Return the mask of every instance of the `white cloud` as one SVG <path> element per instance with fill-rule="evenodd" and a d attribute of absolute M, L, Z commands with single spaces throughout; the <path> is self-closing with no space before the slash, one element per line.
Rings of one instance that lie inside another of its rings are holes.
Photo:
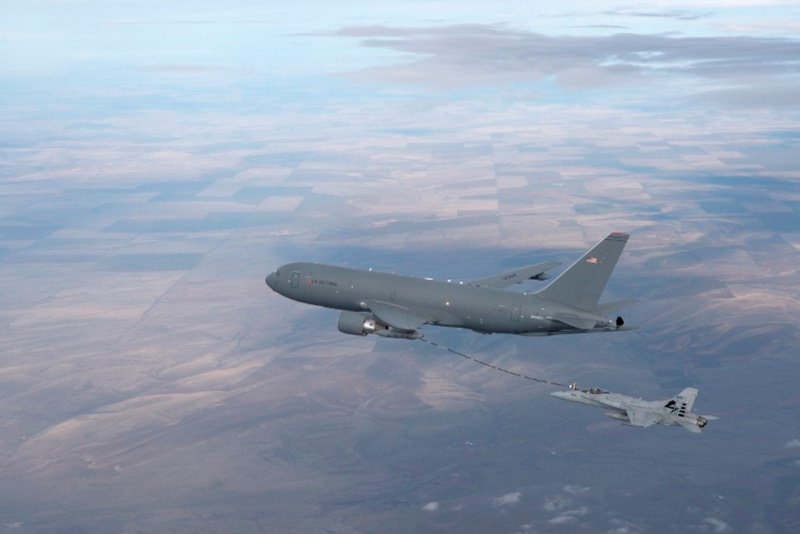
<path fill-rule="evenodd" d="M 593 75 L 586 83 L 592 87 L 598 82 L 641 81 L 642 77 L 665 72 L 724 79 L 731 75 L 731 69 L 769 74 L 780 73 L 794 75 L 792 65 L 800 46 L 795 40 L 746 37 L 673 37 L 661 35 L 620 34 L 608 36 L 553 36 L 526 31 L 499 24 L 465 24 L 428 27 L 349 26 L 335 30 L 334 35 L 363 39 L 361 45 L 372 48 L 389 49 L 421 56 L 418 61 L 370 71 L 377 75 L 408 81 L 426 82 L 422 73 L 444 69 L 463 74 L 474 71 L 467 81 L 485 81 L 489 78 L 505 81 L 511 79 L 537 79 L 579 69 L 589 72 Z"/>
<path fill-rule="evenodd" d="M 557 511 L 564 508 L 570 504 L 571 500 L 565 497 L 561 496 L 554 496 L 556 497 L 545 499 L 545 500 L 541 508 L 546 511 L 551 512 Z"/>
<path fill-rule="evenodd" d="M 571 515 L 563 514 L 549 520 L 548 523 L 556 525 L 559 524 L 565 524 L 575 522 L 577 521 L 577 518 Z"/>
<path fill-rule="evenodd" d="M 439 502 L 434 502 L 432 501 L 423 506 L 422 509 L 424 511 L 433 512 L 439 509 Z"/>
<path fill-rule="evenodd" d="M 614 527 L 607 531 L 606 534 L 639 534 L 641 531 L 637 526 L 629 522 L 617 519 L 612 519 L 611 522 Z"/>
<path fill-rule="evenodd" d="M 696 20 L 710 17 L 712 13 L 677 9 L 665 10 L 642 9 L 630 7 L 618 7 L 604 12 L 605 14 L 614 16 L 652 18 L 658 18 L 684 20 Z"/>
<path fill-rule="evenodd" d="M 713 532 L 718 533 L 726 532 L 731 530 L 729 525 L 723 521 L 713 517 L 709 517 L 704 519 L 704 523 L 709 525 L 713 530 Z"/>
<path fill-rule="evenodd" d="M 493 504 L 495 507 L 499 507 L 516 505 L 520 500 L 521 496 L 521 492 L 512 492 L 493 499 Z"/>
<path fill-rule="evenodd" d="M 800 448 L 800 439 L 793 439 L 786 443 L 785 447 L 788 448 Z"/>
<path fill-rule="evenodd" d="M 578 90 L 641 85 L 645 83 L 674 83 L 682 97 L 695 97 L 703 101 L 739 106 L 797 106 L 799 97 L 795 97 L 798 75 L 795 66 L 800 50 L 800 40 L 776 37 L 728 36 L 694 37 L 624 33 L 609 35 L 550 35 L 528 31 L 501 24 L 454 24 L 428 27 L 346 26 L 328 34 L 361 40 L 361 46 L 405 53 L 410 60 L 365 68 L 348 75 L 393 83 L 427 86 L 440 90 L 467 87 L 485 87 L 550 80 L 565 88 Z M 679 18 L 691 15 L 683 12 L 662 12 L 660 16 Z M 709 80 L 717 82 L 713 91 L 707 89 Z"/>
<path fill-rule="evenodd" d="M 591 489 L 587 486 L 582 487 L 577 485 L 567 485 L 562 489 L 566 493 L 575 495 L 587 492 Z"/>
<path fill-rule="evenodd" d="M 589 507 L 583 506 L 572 510 L 569 510 L 556 517 L 549 520 L 548 522 L 551 524 L 565 524 L 569 523 L 576 522 L 578 517 L 585 515 L 589 512 Z"/>

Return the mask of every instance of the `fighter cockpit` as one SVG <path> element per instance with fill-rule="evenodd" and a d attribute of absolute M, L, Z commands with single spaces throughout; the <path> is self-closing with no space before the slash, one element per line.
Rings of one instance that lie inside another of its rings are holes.
<path fill-rule="evenodd" d="M 576 383 L 571 383 L 569 388 L 574 391 L 579 391 L 584 393 L 595 394 L 606 394 L 610 392 L 603 390 L 600 388 L 594 388 L 580 389 Z"/>

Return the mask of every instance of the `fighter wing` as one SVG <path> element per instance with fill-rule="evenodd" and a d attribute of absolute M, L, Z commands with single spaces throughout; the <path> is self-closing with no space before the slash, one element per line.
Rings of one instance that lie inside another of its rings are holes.
<path fill-rule="evenodd" d="M 407 308 L 385 302 L 377 301 L 369 301 L 367 304 L 370 310 L 380 321 L 393 328 L 405 331 L 413 331 L 430 321 L 429 319 Z"/>
<path fill-rule="evenodd" d="M 507 272 L 493 276 L 469 282 L 470 285 L 488 287 L 502 289 L 511 285 L 521 283 L 531 279 L 537 279 L 544 280 L 548 278 L 546 271 L 554 268 L 561 264 L 560 262 L 553 261 L 546 262 Z"/>
<path fill-rule="evenodd" d="M 628 407 L 626 410 L 630 424 L 633 426 L 642 427 L 649 427 L 659 422 L 661 418 L 657 413 L 650 409 L 638 407 Z"/>

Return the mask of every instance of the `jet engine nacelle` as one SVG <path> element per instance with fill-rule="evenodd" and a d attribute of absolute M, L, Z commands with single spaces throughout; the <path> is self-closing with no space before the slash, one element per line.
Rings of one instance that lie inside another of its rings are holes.
<path fill-rule="evenodd" d="M 615 412 L 606 412 L 605 415 L 613 419 L 619 420 L 625 422 L 630 422 L 630 421 L 627 415 L 623 413 Z"/>
<path fill-rule="evenodd" d="M 381 323 L 371 314 L 358 312 L 345 311 L 340 313 L 338 324 L 339 331 L 347 334 L 365 336 L 369 334 L 376 334 L 382 337 L 416 340 L 422 337 L 421 333 L 417 331 L 408 331 L 393 329 Z"/>
<path fill-rule="evenodd" d="M 338 330 L 343 333 L 348 334 L 365 336 L 375 332 L 379 324 L 372 315 L 364 313 L 345 311 L 340 313 L 338 321 Z M 383 324 L 381 327 L 386 328 Z"/>

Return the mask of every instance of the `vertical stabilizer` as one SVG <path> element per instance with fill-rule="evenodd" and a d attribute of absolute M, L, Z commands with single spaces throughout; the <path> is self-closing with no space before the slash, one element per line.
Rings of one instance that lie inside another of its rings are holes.
<path fill-rule="evenodd" d="M 695 401 L 698 394 L 698 390 L 694 388 L 685 388 L 682 392 L 669 400 L 665 406 L 665 408 L 670 409 L 674 415 L 681 417 L 691 413 Z"/>
<path fill-rule="evenodd" d="M 546 299 L 590 310 L 595 310 L 600 297 L 622 252 L 629 237 L 627 233 L 614 232 L 610 234 L 585 254 L 537 295 Z"/>

